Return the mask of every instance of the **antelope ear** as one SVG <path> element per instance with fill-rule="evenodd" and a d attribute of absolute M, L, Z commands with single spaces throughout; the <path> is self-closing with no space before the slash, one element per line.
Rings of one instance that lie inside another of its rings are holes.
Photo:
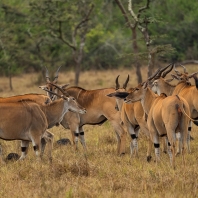
<path fill-rule="evenodd" d="M 69 101 L 69 98 L 63 95 L 61 95 L 61 99 L 62 98 L 65 100 Z"/>
<path fill-rule="evenodd" d="M 164 81 L 169 82 L 170 82 L 174 80 L 174 78 L 170 79 L 167 79 Z"/>
<path fill-rule="evenodd" d="M 146 89 L 148 87 L 148 83 L 146 81 L 143 85 L 143 89 Z"/>
<path fill-rule="evenodd" d="M 63 89 L 67 87 L 68 85 L 69 87 L 69 83 L 67 84 L 66 84 L 59 86 Z"/>
<path fill-rule="evenodd" d="M 119 99 L 124 99 L 125 98 L 130 94 L 127 92 L 113 92 L 115 93 L 111 93 L 106 96 L 111 97 L 115 97 Z"/>
<path fill-rule="evenodd" d="M 47 86 L 45 85 L 41 86 L 38 87 L 44 90 L 47 89 Z"/>
<path fill-rule="evenodd" d="M 111 97 L 115 97 L 115 93 L 117 92 L 112 92 L 114 93 L 111 93 L 105 96 Z"/>

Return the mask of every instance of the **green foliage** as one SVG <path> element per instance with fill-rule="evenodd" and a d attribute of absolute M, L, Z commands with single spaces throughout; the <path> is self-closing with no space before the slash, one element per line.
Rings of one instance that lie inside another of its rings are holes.
<path fill-rule="evenodd" d="M 33 0 L 29 1 L 19 0 L 2 0 L 0 6 L 0 68 L 1 74 L 7 75 L 8 73 L 17 74 L 23 71 L 32 71 L 32 67 L 36 71 L 41 71 L 43 66 L 47 66 L 51 72 L 60 65 L 64 65 L 64 69 L 70 69 L 74 65 L 72 49 L 60 39 L 59 28 L 59 22 L 62 22 L 62 35 L 65 41 L 78 48 L 80 47 L 80 42 L 81 36 L 85 30 L 83 26 L 78 29 L 78 33 L 76 37 L 76 44 L 72 40 L 72 32 L 93 2 L 94 10 L 89 20 L 83 55 L 83 69 L 97 69 L 116 68 L 120 66 L 131 66 L 134 59 L 132 48 L 131 32 L 125 23 L 123 16 L 114 0 L 103 1 L 95 0 L 82 1 L 74 0 L 51 0 L 41 1 Z M 143 20 L 145 16 L 149 17 L 149 30 L 153 40 L 154 50 L 160 50 L 159 59 L 170 62 L 171 60 L 179 61 L 187 59 L 198 59 L 198 47 L 197 43 L 198 33 L 198 5 L 196 1 L 192 0 L 187 1 L 183 0 L 174 1 L 172 0 L 165 0 L 157 1 L 155 0 L 151 2 L 150 9 L 143 13 L 141 20 Z M 141 33 L 138 33 L 137 40 L 140 50 L 140 56 L 144 60 L 146 48 Z M 135 12 L 145 4 L 145 0 L 133 1 L 133 6 Z M 121 0 L 126 9 L 129 2 Z"/>
<path fill-rule="evenodd" d="M 165 34 L 168 36 L 165 38 L 161 38 L 155 41 L 158 44 L 166 44 L 171 43 L 175 49 L 175 53 L 171 55 L 171 59 L 174 60 L 197 59 L 198 57 L 198 53 L 197 42 L 196 42 L 198 34 L 198 5 L 196 1 L 192 0 L 187 1 L 183 0 L 176 1 L 170 0 L 165 0 L 158 2 L 157 1 L 153 4 L 151 9 L 154 14 L 159 17 L 162 22 L 158 23 L 152 24 L 152 29 L 151 27 L 152 34 Z"/>

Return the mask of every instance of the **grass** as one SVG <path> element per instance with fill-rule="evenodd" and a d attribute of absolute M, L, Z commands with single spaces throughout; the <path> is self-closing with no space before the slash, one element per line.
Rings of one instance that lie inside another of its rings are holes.
<path fill-rule="evenodd" d="M 71 138 L 70 130 L 66 130 L 61 126 L 57 127 L 53 127 L 50 131 L 55 134 L 55 139 L 53 153 L 53 161 L 51 165 L 48 161 L 47 156 L 40 162 L 36 161 L 35 155 L 31 147 L 25 161 L 9 162 L 5 165 L 0 165 L 0 197 L 4 198 L 11 197 L 31 197 L 35 198 L 46 197 L 54 198 L 93 197 L 117 198 L 140 197 L 161 197 L 165 198 L 186 197 L 197 197 L 198 185 L 197 179 L 198 175 L 197 162 L 198 164 L 198 152 L 197 154 L 198 138 L 197 128 L 193 124 L 192 131 L 192 136 L 196 139 L 191 142 L 192 154 L 186 154 L 186 167 L 183 166 L 181 156 L 176 158 L 176 171 L 170 167 L 169 158 L 166 154 L 161 153 L 161 162 L 157 167 L 153 159 L 150 163 L 146 163 L 146 139 L 140 133 L 139 142 L 139 158 L 131 158 L 129 154 L 129 145 L 130 137 L 128 136 L 126 148 L 128 152 L 122 157 L 116 156 L 116 138 L 113 129 L 107 121 L 101 126 L 85 126 L 85 135 L 88 151 L 86 156 L 84 153 L 81 145 L 79 143 L 79 152 L 74 152 L 73 146 L 57 146 L 56 141 L 61 138 Z M 131 77 L 129 86 L 136 86 L 136 79 L 134 70 L 126 70 L 121 70 L 102 71 L 94 72 L 85 72 L 81 75 L 80 82 L 80 86 L 87 89 L 93 89 L 105 87 L 114 87 L 114 82 L 117 75 L 120 74 L 120 84 L 122 84 L 129 73 Z M 14 91 L 8 91 L 8 81 L 5 77 L 0 79 L 1 96 L 8 96 L 17 94 L 32 93 L 44 93 L 34 84 L 38 74 L 28 74 L 17 77 L 13 77 L 13 83 Z M 20 153 L 19 141 L 11 141 L 11 142 L 0 140 L 4 150 L 4 158 L 11 152 L 15 152 Z M 59 83 L 62 84 L 70 82 L 72 86 L 74 74 L 71 72 L 66 73 L 60 73 L 59 79 Z M 197 71 L 196 67 L 188 67 L 189 73 Z M 144 67 L 142 70 L 144 80 L 147 71 Z M 154 159 L 154 151 L 152 155 Z"/>

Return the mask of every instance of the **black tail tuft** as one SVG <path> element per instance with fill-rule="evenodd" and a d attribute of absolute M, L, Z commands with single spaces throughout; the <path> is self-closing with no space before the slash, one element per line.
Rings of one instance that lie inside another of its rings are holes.
<path fill-rule="evenodd" d="M 193 75 L 193 77 L 195 81 L 195 85 L 198 90 L 198 79 L 196 75 Z"/>
<path fill-rule="evenodd" d="M 198 119 L 197 121 L 193 121 L 193 122 L 197 127 L 198 125 Z"/>

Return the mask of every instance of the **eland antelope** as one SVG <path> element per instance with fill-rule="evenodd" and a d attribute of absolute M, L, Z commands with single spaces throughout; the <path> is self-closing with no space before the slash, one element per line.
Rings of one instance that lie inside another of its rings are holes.
<path fill-rule="evenodd" d="M 68 96 L 68 94 L 72 96 L 76 99 L 78 103 L 86 108 L 87 112 L 86 114 L 81 114 L 70 112 L 66 113 L 61 123 L 62 126 L 67 129 L 70 129 L 72 133 L 73 142 L 77 150 L 78 146 L 78 137 L 80 141 L 86 151 L 86 146 L 85 142 L 83 125 L 99 125 L 103 124 L 108 119 L 114 129 L 116 133 L 118 142 L 117 147 L 117 151 L 119 155 L 125 153 L 126 133 L 121 123 L 120 113 L 115 109 L 116 102 L 114 98 L 107 97 L 108 94 L 113 92 L 115 88 L 108 88 L 92 90 L 86 90 L 80 87 L 75 87 L 77 86 L 66 88 L 67 85 L 57 86 L 56 82 L 58 77 L 58 73 L 59 69 L 57 70 L 55 78 L 55 82 L 51 83 L 48 73 L 48 71 L 46 68 L 46 80 L 47 84 L 41 87 L 45 88 L 54 92 L 55 93 L 59 93 L 61 89 L 64 95 Z M 53 101 L 55 98 L 54 94 L 48 93 L 48 94 Z"/>
<path fill-rule="evenodd" d="M 188 124 L 190 117 L 188 116 L 190 112 L 188 103 L 182 97 L 177 95 L 173 96 L 166 97 L 163 93 L 159 96 L 153 93 L 153 92 L 148 86 L 148 80 L 141 84 L 132 91 L 130 92 L 122 92 L 120 95 L 121 98 L 124 98 L 125 103 L 141 101 L 144 111 L 148 115 L 147 122 L 151 138 L 154 144 L 156 158 L 156 162 L 158 162 L 160 158 L 159 149 L 160 145 L 159 142 L 159 138 L 167 135 L 168 139 L 168 152 L 170 159 L 171 164 L 175 169 L 175 148 L 176 134 L 179 130 L 181 134 L 182 149 L 183 163 L 184 161 L 184 150 L 187 134 Z"/>
<path fill-rule="evenodd" d="M 141 103 L 138 101 L 134 103 L 128 103 L 130 104 L 124 103 L 121 99 L 116 97 L 116 93 L 118 92 L 122 92 L 126 91 L 126 88 L 129 81 L 129 74 L 125 82 L 122 87 L 120 85 L 118 80 L 119 76 L 120 75 L 118 75 L 115 82 L 116 83 L 115 92 L 112 93 L 107 95 L 107 96 L 116 98 L 116 108 L 121 114 L 121 118 L 122 122 L 126 128 L 132 139 L 130 146 L 131 154 L 135 153 L 135 155 L 138 155 L 138 145 L 137 141 L 139 128 L 145 134 L 148 139 L 147 162 L 151 160 L 151 145 L 150 136 L 148 128 L 145 117 L 145 114 Z M 132 89 L 128 90 L 132 92 Z"/>
<path fill-rule="evenodd" d="M 86 113 L 86 110 L 77 103 L 73 97 L 68 97 L 57 95 L 61 98 L 59 100 L 44 105 L 40 104 L 40 105 L 29 99 L 21 99 L 17 102 L 8 102 L 0 103 L 0 109 L 1 113 L 0 122 L 0 138 L 7 140 L 23 140 L 21 145 L 22 149 L 22 154 L 20 160 L 24 159 L 27 153 L 27 149 L 30 141 L 32 141 L 35 152 L 40 158 L 41 140 L 42 136 L 46 140 L 51 139 L 51 133 L 45 133 L 46 129 L 54 126 L 61 122 L 64 116 L 67 111 L 72 111 L 80 113 Z M 49 158 L 51 162 L 51 149 L 49 152 Z M 10 123 L 15 123 L 17 124 L 10 125 Z M 16 127 L 11 127 L 14 125 Z"/>
<path fill-rule="evenodd" d="M 0 106 L 0 113 L 1 111 L 0 120 L 0 139 L 9 140 L 22 140 L 22 154 L 20 158 L 20 160 L 24 158 L 24 153 L 26 149 L 23 146 L 24 143 L 31 141 L 36 155 L 40 157 L 40 152 L 41 139 L 43 136 L 47 128 L 48 123 L 45 115 L 38 104 L 32 102 L 28 102 L 28 103 L 22 101 L 22 102 L 5 103 L 1 103 Z M 2 156 L 2 149 L 0 149 L 0 153 L 1 161 L 3 161 Z"/>
<path fill-rule="evenodd" d="M 167 79 L 169 80 L 164 79 L 165 75 L 164 76 L 161 72 L 156 75 L 154 80 L 152 84 L 152 89 L 155 93 L 159 94 L 161 93 L 165 93 L 169 96 L 170 95 L 177 95 L 181 96 L 186 100 L 189 105 L 190 111 L 190 117 L 194 119 L 198 119 L 198 103 L 197 105 L 198 97 L 198 80 L 196 76 L 197 72 L 188 75 L 185 68 L 184 69 L 184 73 L 181 73 L 174 68 L 176 73 L 176 75 L 172 74 L 172 77 L 180 81 L 178 83 L 177 85 L 172 85 L 168 82 L 173 79 Z M 188 133 L 187 142 L 188 150 L 190 153 L 190 135 L 192 126 L 192 122 L 191 119 L 188 128 Z M 190 78 L 194 78 L 195 81 L 195 85 L 191 85 L 189 81 Z M 198 125 L 198 121 L 193 121 L 194 125 Z M 180 153 L 180 149 L 178 147 L 177 153 Z"/>
<path fill-rule="evenodd" d="M 50 98 L 47 96 L 42 94 L 30 93 L 32 94 L 14 95 L 16 96 L 4 97 L 0 97 L 0 106 L 2 102 L 3 103 L 7 103 L 24 102 L 34 102 L 40 105 L 45 105 L 50 103 L 51 102 L 52 102 Z M 47 129 L 43 137 L 44 139 L 42 146 L 41 146 L 41 156 L 43 155 L 44 147 L 42 147 L 43 146 L 45 146 L 44 142 L 47 143 L 48 141 L 49 153 L 50 155 L 53 145 L 53 141 L 54 135 L 48 130 Z M 25 143 L 23 139 L 21 142 L 21 150 L 24 150 L 23 146 Z M 29 144 L 29 141 L 28 143 L 25 144 Z M 19 158 L 22 159 L 22 158 L 23 157 Z"/>

